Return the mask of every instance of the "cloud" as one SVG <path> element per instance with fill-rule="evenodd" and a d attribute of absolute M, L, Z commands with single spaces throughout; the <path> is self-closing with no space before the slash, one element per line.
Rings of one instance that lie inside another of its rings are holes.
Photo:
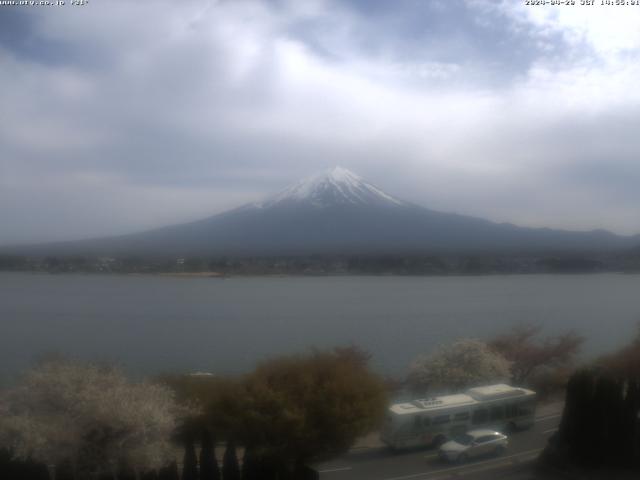
<path fill-rule="evenodd" d="M 300 176 L 337 164 L 348 166 L 399 196 L 435 208 L 528 225 L 582 228 L 605 227 L 621 232 L 640 232 L 637 208 L 640 195 L 631 187 L 639 141 L 633 130 L 640 109 L 640 93 L 633 87 L 639 75 L 637 17 L 635 9 L 527 8 L 514 2 L 451 1 L 443 2 L 228 1 L 130 2 L 118 0 L 79 8 L 36 8 L 4 7 L 0 19 L 0 81 L 3 124 L 0 134 L 0 220 L 7 227 L 0 232 L 0 244 L 121 233 L 212 214 L 272 192 Z"/>

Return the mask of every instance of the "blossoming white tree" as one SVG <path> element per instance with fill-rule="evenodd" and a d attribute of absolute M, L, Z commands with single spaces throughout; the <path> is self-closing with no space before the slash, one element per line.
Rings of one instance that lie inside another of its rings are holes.
<path fill-rule="evenodd" d="M 414 392 L 423 394 L 427 392 L 438 393 L 460 390 L 472 386 L 508 380 L 510 373 L 510 362 L 501 355 L 490 349 L 484 342 L 474 339 L 461 339 L 449 345 L 439 347 L 431 355 L 422 355 L 413 360 L 408 378 L 408 384 Z"/>
<path fill-rule="evenodd" d="M 5 405 L 0 424 L 0 445 L 11 450 L 19 458 L 33 458 L 49 465 L 59 465 L 67 461 L 72 467 L 75 478 L 79 479 L 98 474 L 110 473 L 115 476 L 118 466 L 126 464 L 138 472 L 160 467 L 172 457 L 170 440 L 181 412 L 168 388 L 148 383 L 132 383 L 116 370 L 62 361 L 56 361 L 43 364 L 29 371 L 19 385 L 5 394 L 0 404 Z"/>

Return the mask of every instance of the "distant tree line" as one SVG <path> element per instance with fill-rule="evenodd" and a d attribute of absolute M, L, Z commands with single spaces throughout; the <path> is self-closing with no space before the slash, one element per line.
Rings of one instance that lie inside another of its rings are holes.
<path fill-rule="evenodd" d="M 214 272 L 227 275 L 262 274 L 318 275 L 337 274 L 381 275 L 385 274 L 408 275 L 471 275 L 525 273 L 587 273 L 609 271 L 640 271 L 640 255 L 634 252 L 617 254 L 560 254 L 554 255 L 530 253 L 515 254 L 501 253 L 474 253 L 375 254 L 363 255 L 356 254 L 277 256 L 209 256 L 161 257 L 130 255 L 113 257 L 74 255 L 29 256 L 0 254 L 0 271 L 40 271 L 54 273 L 78 272 L 113 273 L 195 273 Z"/>

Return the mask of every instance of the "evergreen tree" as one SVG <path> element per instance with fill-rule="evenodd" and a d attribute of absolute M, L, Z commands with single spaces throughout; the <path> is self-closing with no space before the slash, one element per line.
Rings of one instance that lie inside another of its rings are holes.
<path fill-rule="evenodd" d="M 584 461 L 584 452 L 589 449 L 593 434 L 591 430 L 592 418 L 592 405 L 594 378 L 593 372 L 586 370 L 581 370 L 572 375 L 568 381 L 564 412 L 559 428 L 558 435 L 559 441 L 569 447 L 569 454 L 574 461 L 579 462 Z"/>
<path fill-rule="evenodd" d="M 618 447 L 620 440 L 619 436 L 616 436 L 616 430 L 617 422 L 615 418 L 616 412 L 622 406 L 616 391 L 618 387 L 617 382 L 608 376 L 600 376 L 596 381 L 594 394 L 592 400 L 591 412 L 592 422 L 592 433 L 591 438 L 587 445 L 589 447 L 581 451 L 583 458 L 593 465 L 598 465 L 611 464 L 613 461 L 614 452 Z"/>
<path fill-rule="evenodd" d="M 293 478 L 296 480 L 319 480 L 319 473 L 315 470 L 303 464 L 297 464 L 295 468 Z"/>
<path fill-rule="evenodd" d="M 10 460 L 12 471 L 9 476 L 0 478 L 14 479 L 19 480 L 25 479 L 26 480 L 49 480 L 49 473 L 46 465 L 30 458 L 25 460 Z"/>
<path fill-rule="evenodd" d="M 626 396 L 624 413 L 626 429 L 624 439 L 626 463 L 637 466 L 640 465 L 640 421 L 638 417 L 640 413 L 640 382 L 636 380 L 629 382 Z"/>
<path fill-rule="evenodd" d="M 155 470 L 151 470 L 144 472 L 141 476 L 141 480 L 159 480 L 159 472 Z"/>
<path fill-rule="evenodd" d="M 14 474 L 13 473 L 13 469 L 14 467 L 10 452 L 5 449 L 0 449 L 0 478 L 5 479 L 13 478 Z"/>
<path fill-rule="evenodd" d="M 13 478 L 21 480 L 24 479 L 29 479 L 30 473 L 26 461 L 19 459 L 15 459 L 10 460 L 10 474 L 14 476 L 8 478 Z"/>
<path fill-rule="evenodd" d="M 240 470 L 237 456 L 236 451 L 235 443 L 233 441 L 229 441 L 226 448 L 223 459 L 223 466 L 222 470 L 223 476 L 223 480 L 240 480 Z"/>
<path fill-rule="evenodd" d="M 136 480 L 136 474 L 135 470 L 131 466 L 131 465 L 123 461 L 121 461 L 118 467 L 117 476 L 118 480 Z"/>
<path fill-rule="evenodd" d="M 608 373 L 597 374 L 592 371 L 583 370 L 576 373 L 569 379 L 564 411 L 555 443 L 556 447 L 568 449 L 570 459 L 575 463 L 592 466 L 617 466 L 638 464 L 640 440 L 640 383 L 636 381 L 622 380 Z"/>
<path fill-rule="evenodd" d="M 624 403 L 622 409 L 622 419 L 623 417 L 621 440 L 622 444 L 623 464 L 628 466 L 633 464 L 634 450 L 634 446 L 637 433 L 636 408 L 636 394 L 637 383 L 631 381 L 627 383 L 627 392 L 624 399 Z"/>
<path fill-rule="evenodd" d="M 30 479 L 35 480 L 49 480 L 49 471 L 46 465 L 42 462 L 30 461 L 31 465 L 30 468 L 31 474 Z"/>
<path fill-rule="evenodd" d="M 175 461 L 174 461 L 160 469 L 158 473 L 158 480 L 179 480 L 179 474 L 177 465 Z"/>
<path fill-rule="evenodd" d="M 611 465 L 619 465 L 625 461 L 624 444 L 624 438 L 626 429 L 625 420 L 625 383 L 618 378 L 612 380 L 611 389 L 611 394 L 609 398 L 611 412 L 610 437 L 611 441 L 609 447 L 608 456 Z"/>
<path fill-rule="evenodd" d="M 283 460 L 272 455 L 268 457 L 257 456 L 252 460 L 254 464 L 254 469 L 257 473 L 257 478 L 261 480 L 289 480 L 289 473 Z"/>
<path fill-rule="evenodd" d="M 185 442 L 185 449 L 183 461 L 183 465 L 182 480 L 198 480 L 198 471 L 197 458 L 193 440 L 190 435 Z"/>
<path fill-rule="evenodd" d="M 75 475 L 74 474 L 73 468 L 70 462 L 66 461 L 59 464 L 55 465 L 55 480 L 74 480 Z"/>
<path fill-rule="evenodd" d="M 268 477 L 263 477 L 261 474 L 258 460 L 252 448 L 247 448 L 243 457 L 242 472 L 241 476 L 242 480 L 268 480 Z"/>
<path fill-rule="evenodd" d="M 206 428 L 203 432 L 200 456 L 200 480 L 220 480 L 220 472 L 215 453 L 215 443 L 210 433 Z"/>

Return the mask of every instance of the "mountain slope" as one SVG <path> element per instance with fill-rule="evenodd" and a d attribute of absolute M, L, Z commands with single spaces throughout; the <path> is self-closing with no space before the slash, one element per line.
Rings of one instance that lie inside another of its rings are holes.
<path fill-rule="evenodd" d="M 44 245 L 31 248 L 30 252 L 105 255 L 163 255 L 178 256 L 201 255 L 266 255 L 448 252 L 489 251 L 587 251 L 624 249 L 640 243 L 639 237 L 621 237 L 605 231 L 575 232 L 546 229 L 524 228 L 461 215 L 438 212 L 414 205 L 391 196 L 346 169 L 337 167 L 297 183 L 261 202 L 247 205 L 200 221 L 162 228 L 138 234 L 76 242 Z"/>

